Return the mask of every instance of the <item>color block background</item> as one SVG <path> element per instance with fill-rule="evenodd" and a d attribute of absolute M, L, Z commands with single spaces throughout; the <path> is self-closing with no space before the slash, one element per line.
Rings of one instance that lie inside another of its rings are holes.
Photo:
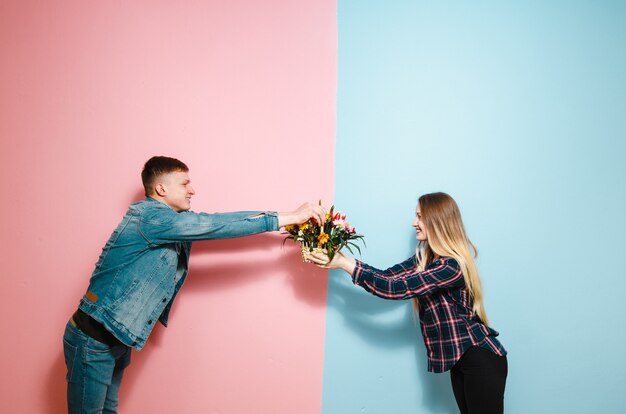
<path fill-rule="evenodd" d="M 158 153 L 177 157 L 188 163 L 196 194 L 191 204 L 196 211 L 263 210 L 292 210 L 305 201 L 330 200 L 333 193 L 336 73 L 336 2 L 275 0 L 259 2 L 231 0 L 199 2 L 144 1 L 122 2 L 74 1 L 4 1 L 0 3 L 0 128 L 2 159 L 0 176 L 11 190 L 2 196 L 0 262 L 3 282 L 0 319 L 3 332 L 0 350 L 3 371 L 0 389 L 2 413 L 65 413 L 65 387 L 61 340 L 64 326 L 77 305 L 103 245 L 129 203 L 142 197 L 139 171 L 147 158 Z M 135 354 L 121 389 L 121 413 L 320 413 L 321 401 L 323 343 L 327 272 L 303 266 L 293 245 L 281 249 L 282 237 L 278 234 L 194 245 L 190 276 L 173 309 L 169 328 L 157 327 L 144 350 Z M 293 163 L 309 154 L 319 166 L 305 186 Z"/>
<path fill-rule="evenodd" d="M 335 199 L 368 240 L 363 259 L 382 268 L 393 265 L 414 253 L 413 213 L 418 196 L 429 191 L 447 191 L 458 200 L 470 235 L 478 248 L 487 308 L 492 323 L 510 354 L 506 401 L 506 413 L 626 413 L 626 367 L 623 292 L 626 287 L 624 265 L 626 221 L 626 39 L 624 2 L 385 1 L 341 0 L 338 7 L 339 59 Z M 424 347 L 407 302 L 389 302 L 353 288 L 345 274 L 330 274 L 326 332 L 323 413 L 457 413 L 447 375 L 427 374 Z"/>
<path fill-rule="evenodd" d="M 625 4 L 619 1 L 531 2 L 332 1 L 116 2 L 24 0 L 0 2 L 0 172 L 5 188 L 0 206 L 0 264 L 4 286 L 0 289 L 1 361 L 0 398 L 7 413 L 65 413 L 65 388 L 61 344 L 62 328 L 76 306 L 102 246 L 129 203 L 142 197 L 139 182 L 140 165 L 152 154 L 169 154 L 188 162 L 196 192 L 194 210 L 292 209 L 304 201 L 333 200 L 368 239 L 363 259 L 384 268 L 411 255 L 415 245 L 410 225 L 417 196 L 425 192 L 445 190 L 459 201 L 469 232 L 479 249 L 487 309 L 510 354 L 506 413 L 621 413 L 626 411 L 623 307 L 626 192 L 626 59 Z M 352 286 L 345 274 L 324 272 L 302 265 L 293 246 L 280 250 L 280 235 L 262 235 L 244 239 L 198 243 L 193 250 L 190 277 L 174 307 L 169 329 L 158 327 L 143 351 L 135 354 L 122 388 L 121 412 L 171 413 L 457 413 L 447 375 L 427 374 L 424 347 L 408 303 L 379 300 Z M 315 173 L 298 174 L 296 164 L 308 164 Z"/>

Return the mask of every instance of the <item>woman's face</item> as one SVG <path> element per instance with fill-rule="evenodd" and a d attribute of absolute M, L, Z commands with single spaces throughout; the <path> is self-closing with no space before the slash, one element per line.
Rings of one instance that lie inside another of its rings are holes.
<path fill-rule="evenodd" d="M 416 214 L 415 219 L 412 225 L 416 230 L 416 239 L 420 241 L 426 241 L 428 240 L 427 233 L 426 229 L 422 220 L 422 218 L 419 203 L 418 203 L 416 207 Z"/>

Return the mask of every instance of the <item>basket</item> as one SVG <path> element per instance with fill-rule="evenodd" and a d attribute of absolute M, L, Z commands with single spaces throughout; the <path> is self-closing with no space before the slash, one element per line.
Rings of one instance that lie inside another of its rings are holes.
<path fill-rule="evenodd" d="M 318 247 L 316 247 L 312 249 L 308 246 L 302 245 L 301 243 L 301 250 L 302 258 L 303 262 L 307 263 L 311 262 L 306 258 L 306 254 L 310 252 L 313 253 L 322 253 L 324 252 L 322 248 Z"/>

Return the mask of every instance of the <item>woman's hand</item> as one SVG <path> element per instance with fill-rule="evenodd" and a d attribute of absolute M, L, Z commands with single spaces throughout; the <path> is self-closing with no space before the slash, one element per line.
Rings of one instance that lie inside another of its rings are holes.
<path fill-rule="evenodd" d="M 348 273 L 352 274 L 356 265 L 355 259 L 346 255 L 342 252 L 337 252 L 334 256 L 332 261 L 329 261 L 326 250 L 319 252 L 315 252 L 304 251 L 304 258 L 322 268 L 329 269 L 342 269 Z"/>

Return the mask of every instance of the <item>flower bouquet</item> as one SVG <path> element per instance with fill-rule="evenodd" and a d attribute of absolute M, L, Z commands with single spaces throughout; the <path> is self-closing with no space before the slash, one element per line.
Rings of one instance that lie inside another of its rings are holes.
<path fill-rule="evenodd" d="M 327 214 L 325 222 L 320 226 L 315 221 L 311 220 L 298 225 L 289 225 L 285 227 L 288 235 L 283 242 L 283 246 L 286 240 L 291 239 L 300 243 L 304 262 L 308 262 L 305 256 L 307 252 L 311 253 L 315 251 L 319 252 L 325 250 L 330 262 L 333 259 L 334 255 L 344 247 L 354 254 L 351 247 L 356 248 L 360 255 L 361 252 L 359 246 L 354 243 L 355 240 L 362 240 L 364 236 L 357 234 L 355 228 L 351 226 L 349 222 L 346 222 L 346 215 L 334 210 L 334 205 Z"/>

